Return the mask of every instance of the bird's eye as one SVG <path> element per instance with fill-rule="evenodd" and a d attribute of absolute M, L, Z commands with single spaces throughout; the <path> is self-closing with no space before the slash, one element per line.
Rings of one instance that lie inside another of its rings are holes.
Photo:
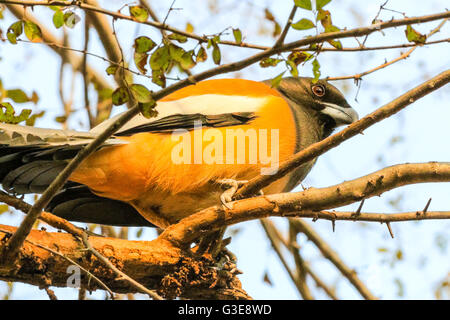
<path fill-rule="evenodd" d="M 325 90 L 324 86 L 320 85 L 314 85 L 313 87 L 312 85 L 312 90 L 315 95 L 319 97 L 321 97 L 325 95 Z"/>

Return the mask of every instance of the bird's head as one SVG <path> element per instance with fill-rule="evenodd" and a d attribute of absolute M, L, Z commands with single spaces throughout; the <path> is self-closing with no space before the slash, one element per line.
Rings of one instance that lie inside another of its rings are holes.
<path fill-rule="evenodd" d="M 333 130 L 338 126 L 350 124 L 358 120 L 358 114 L 348 103 L 342 93 L 334 86 L 324 80 L 319 80 L 313 84 L 312 78 L 302 77 L 297 78 L 289 77 L 281 80 L 277 89 L 282 95 L 293 103 L 295 107 L 301 108 L 317 117 L 323 126 L 323 137 L 330 135 Z"/>

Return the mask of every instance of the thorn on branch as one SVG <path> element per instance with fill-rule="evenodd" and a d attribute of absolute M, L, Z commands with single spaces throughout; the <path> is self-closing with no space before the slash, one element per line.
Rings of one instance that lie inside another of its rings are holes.
<path fill-rule="evenodd" d="M 330 213 L 334 216 L 331 221 L 332 225 L 332 231 L 335 232 L 335 224 L 337 217 L 337 215 L 333 212 Z"/>
<path fill-rule="evenodd" d="M 356 221 L 357 217 L 359 217 L 360 216 L 363 205 L 364 205 L 365 199 L 363 199 L 360 204 L 358 208 L 355 213 L 354 213 L 350 216 L 355 219 L 353 220 Z"/>
<path fill-rule="evenodd" d="M 422 214 L 425 215 L 427 211 L 432 200 L 432 198 L 429 198 L 428 202 L 427 203 L 422 211 Z"/>
<path fill-rule="evenodd" d="M 390 222 L 386 222 L 386 226 L 387 226 L 389 232 L 392 239 L 394 238 L 394 236 L 391 226 L 390 227 Z"/>

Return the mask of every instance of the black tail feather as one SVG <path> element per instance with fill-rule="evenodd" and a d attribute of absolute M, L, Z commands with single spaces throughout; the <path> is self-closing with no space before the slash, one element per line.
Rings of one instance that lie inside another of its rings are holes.
<path fill-rule="evenodd" d="M 137 226 L 156 227 L 138 213 L 136 209 L 127 203 L 98 196 L 93 193 L 85 186 L 80 185 L 67 188 L 56 195 L 47 206 L 46 210 L 58 216 L 68 220 L 89 223 L 101 224 L 119 226 Z"/>

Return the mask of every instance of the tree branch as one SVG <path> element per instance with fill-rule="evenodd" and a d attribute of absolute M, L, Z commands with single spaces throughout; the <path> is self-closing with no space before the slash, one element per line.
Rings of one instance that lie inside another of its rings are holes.
<path fill-rule="evenodd" d="M 373 112 L 359 120 L 353 123 L 341 131 L 325 139 L 313 144 L 294 155 L 291 159 L 281 163 L 279 170 L 274 175 L 262 175 L 252 179 L 234 194 L 236 199 L 254 194 L 271 183 L 286 175 L 290 171 L 326 152 L 354 136 L 361 133 L 366 129 L 376 123 L 391 116 L 417 100 L 447 84 L 450 80 L 450 70 L 446 70 L 438 75 L 414 88 Z"/>
<path fill-rule="evenodd" d="M 290 221 L 295 228 L 306 235 L 310 241 L 312 241 L 321 252 L 323 256 L 333 263 L 339 270 L 352 284 L 364 298 L 369 300 L 373 300 L 377 299 L 368 289 L 364 284 L 357 276 L 355 271 L 346 266 L 337 253 L 321 239 L 319 235 L 305 222 L 300 219 L 290 219 Z"/>
<path fill-rule="evenodd" d="M 59 40 L 47 29 L 37 20 L 28 14 L 27 15 L 26 19 L 35 23 L 39 25 L 41 29 L 42 33 L 43 41 L 48 44 L 50 48 L 62 58 L 66 57 L 67 61 L 66 62 L 72 65 L 73 69 L 79 72 L 82 72 L 82 58 L 78 57 L 72 53 L 65 53 L 60 47 L 64 47 L 63 43 Z M 109 83 L 105 79 L 105 77 L 101 75 L 95 70 L 88 65 L 86 70 L 91 81 L 97 84 L 103 88 L 110 88 Z M 19 19 L 22 20 L 24 19 L 24 11 L 22 5 L 16 5 L 5 3 L 9 11 Z M 49 44 L 55 44 L 53 46 Z"/>
<path fill-rule="evenodd" d="M 160 237 L 180 247 L 186 247 L 202 234 L 227 226 L 245 221 L 273 216 L 286 217 L 304 217 L 321 218 L 319 211 L 346 205 L 372 197 L 401 186 L 418 183 L 435 182 L 450 182 L 450 163 L 442 163 L 432 162 L 430 163 L 404 164 L 388 167 L 362 177 L 325 188 L 310 188 L 301 192 L 273 194 L 235 201 L 231 209 L 216 206 L 208 208 L 187 217 L 177 223 L 166 228 Z M 432 216 L 430 211 L 424 215 L 408 216 L 413 220 L 433 218 L 448 219 L 449 213 L 440 213 Z M 347 217 L 341 220 L 358 220 L 360 216 Z M 320 213 L 329 219 L 329 214 Z M 367 221 L 378 221 L 375 217 Z"/>
<path fill-rule="evenodd" d="M 281 238 L 272 222 L 267 219 L 261 219 L 260 222 L 274 250 L 282 264 L 301 296 L 305 300 L 312 300 L 314 299 L 308 287 L 304 278 L 303 279 L 293 272 L 293 271 L 289 266 L 282 252 L 280 244 Z"/>
<path fill-rule="evenodd" d="M 127 274 L 146 287 L 156 289 L 160 295 L 170 299 L 178 297 L 188 298 L 217 299 L 246 299 L 250 298 L 242 289 L 236 274 L 225 270 L 219 272 L 212 267 L 214 262 L 200 257 L 194 258 L 189 252 L 180 250 L 166 241 L 158 239 L 151 241 L 133 241 L 91 236 L 88 241 L 100 254 L 108 258 L 118 269 Z M 21 253 L 16 262 L 14 271 L 0 265 L 0 279 L 6 281 L 17 281 L 39 286 L 69 287 L 67 268 L 73 264 L 67 259 L 72 260 L 101 280 L 103 284 L 95 281 L 90 281 L 90 275 L 80 274 L 80 287 L 90 290 L 104 289 L 104 285 L 116 293 L 138 293 L 137 289 L 124 279 L 118 278 L 116 274 L 88 251 L 84 250 L 83 245 L 72 236 L 64 233 L 55 233 L 33 230 L 21 248 Z M 0 225 L 0 249 L 4 248 L 6 238 L 16 231 L 15 227 Z M 47 248 L 58 252 L 58 254 L 51 253 Z"/>

